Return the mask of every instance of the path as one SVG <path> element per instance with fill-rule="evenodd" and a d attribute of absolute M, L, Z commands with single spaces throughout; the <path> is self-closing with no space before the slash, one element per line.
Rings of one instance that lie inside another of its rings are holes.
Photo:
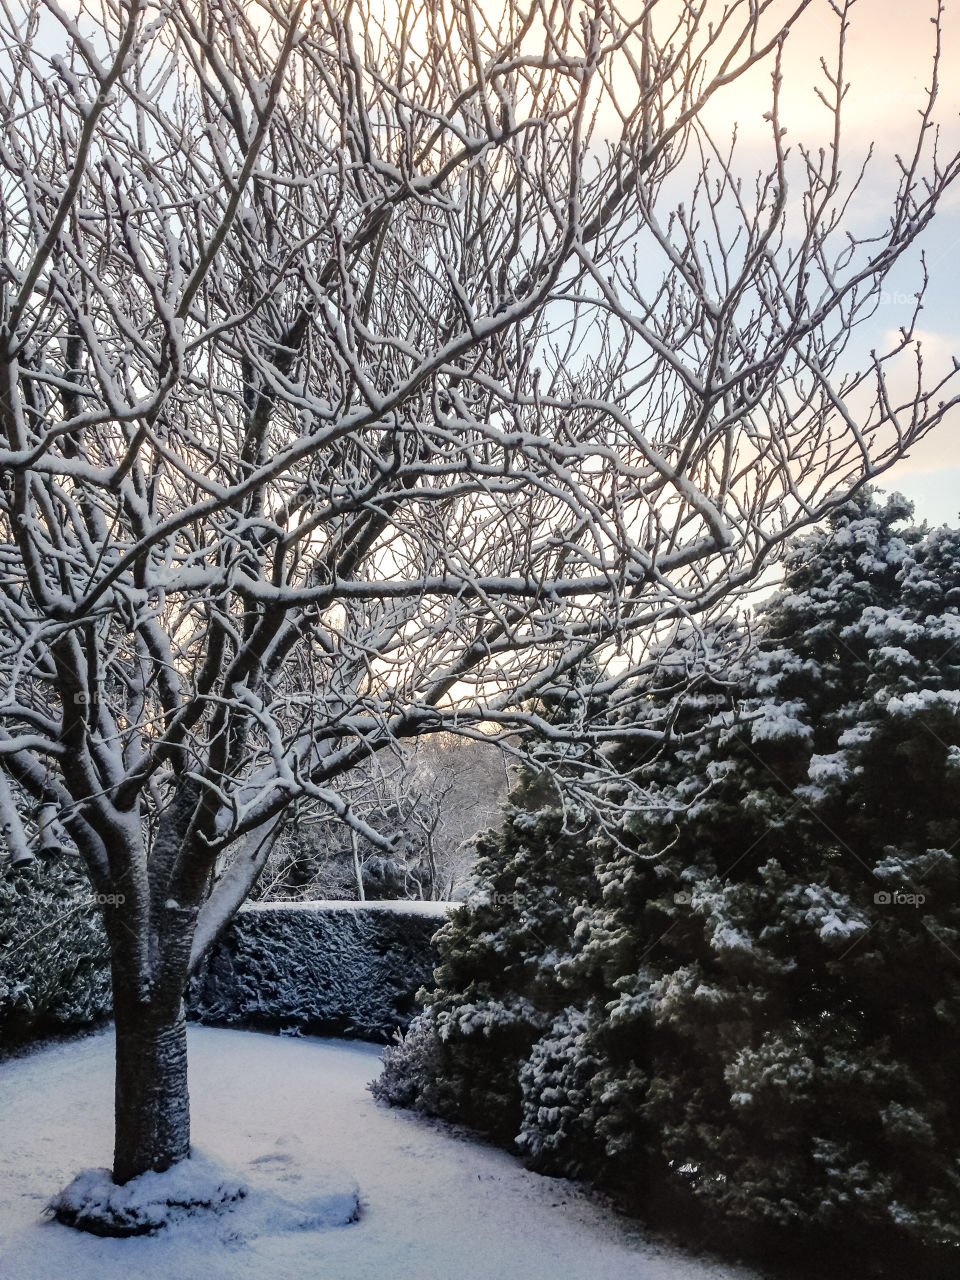
<path fill-rule="evenodd" d="M 319 1188 L 359 1184 L 363 1213 L 359 1224 L 320 1231 L 288 1228 L 257 1219 L 253 1196 L 226 1215 L 176 1225 L 155 1236 L 130 1240 L 100 1240 L 39 1219 L 45 1200 L 83 1166 L 109 1164 L 112 1139 L 112 1033 L 43 1049 L 30 1056 L 0 1065 L 0 1277 L 4 1280 L 398 1280 L 752 1280 L 754 1272 L 691 1258 L 645 1239 L 638 1228 L 595 1205 L 568 1183 L 532 1174 L 506 1153 L 457 1137 L 412 1115 L 379 1107 L 364 1086 L 379 1068 L 377 1047 L 355 1042 L 281 1038 L 247 1032 L 190 1027 L 194 1141 L 205 1153 L 289 1198 L 304 1200 Z"/>

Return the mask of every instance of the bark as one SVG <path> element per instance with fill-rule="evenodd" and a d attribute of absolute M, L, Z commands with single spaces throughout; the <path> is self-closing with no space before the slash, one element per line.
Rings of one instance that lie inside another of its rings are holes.
<path fill-rule="evenodd" d="M 190 1154 L 190 1127 L 185 1010 L 183 1000 L 195 913 L 168 902 L 151 930 L 135 909 L 112 921 L 112 967 L 116 1050 L 114 1182 L 121 1184 L 148 1171 L 162 1172 Z M 143 967 L 144 944 L 153 961 Z"/>
<path fill-rule="evenodd" d="M 169 1000 L 146 1003 L 115 1001 L 116 1064 L 114 1181 L 120 1185 L 149 1170 L 163 1171 L 190 1154 L 190 1124 L 187 1067 L 186 1021 L 183 1001 L 178 997 L 172 1007 Z"/>

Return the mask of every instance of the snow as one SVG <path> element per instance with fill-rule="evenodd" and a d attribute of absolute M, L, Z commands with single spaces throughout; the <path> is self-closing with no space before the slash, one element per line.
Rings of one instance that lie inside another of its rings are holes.
<path fill-rule="evenodd" d="M 692 1257 L 650 1240 L 638 1227 L 591 1202 L 574 1184 L 530 1173 L 508 1154 L 457 1136 L 442 1126 L 376 1104 L 364 1086 L 379 1068 L 377 1047 L 353 1042 L 279 1038 L 253 1033 L 192 1026 L 189 1030 L 195 1143 L 209 1161 L 248 1188 L 247 1196 L 221 1211 L 176 1221 L 156 1234 L 119 1240 L 95 1237 L 40 1218 L 44 1204 L 83 1167 L 108 1164 L 112 1142 L 112 1033 L 51 1047 L 3 1065 L 0 1077 L 0 1275 L 6 1280 L 325 1280 L 572 1280 L 749 1280 L 756 1273 Z M 310 1211 L 357 1183 L 362 1217 L 353 1225 L 319 1228 Z"/>
<path fill-rule="evenodd" d="M 93 1220 L 103 1223 L 108 1220 L 117 1235 L 134 1235 L 157 1229 L 198 1207 L 224 1206 L 248 1195 L 248 1188 L 207 1157 L 194 1150 L 189 1158 L 163 1173 L 148 1172 L 119 1187 L 112 1180 L 109 1169 L 102 1167 L 83 1171 L 52 1199 L 50 1206 L 60 1220 L 72 1223 Z"/>
<path fill-rule="evenodd" d="M 819 935 L 822 939 L 847 939 L 868 929 L 867 923 L 859 919 L 842 917 L 833 912 L 828 912 L 822 919 L 820 926 Z"/>
<path fill-rule="evenodd" d="M 309 1196 L 290 1199 L 279 1194 L 261 1179 L 238 1181 L 231 1170 L 194 1149 L 190 1157 L 162 1173 L 148 1172 L 118 1188 L 106 1167 L 83 1171 L 52 1199 L 49 1208 L 60 1222 L 96 1224 L 85 1228 L 100 1236 L 128 1237 L 158 1231 L 192 1216 L 222 1212 L 244 1198 L 243 1232 L 236 1232 L 234 1218 L 227 1225 L 229 1239 L 291 1231 L 312 1230 L 350 1225 L 359 1218 L 359 1191 L 356 1185 L 342 1179 L 319 1194 L 314 1186 Z M 251 1162 L 256 1166 L 271 1162 L 270 1155 Z M 202 1237 L 208 1233 L 199 1222 Z"/>
<path fill-rule="evenodd" d="M 891 697 L 886 704 L 888 712 L 907 714 L 921 714 L 937 707 L 943 707 L 955 713 L 960 707 L 960 690 L 949 689 L 937 690 L 925 688 L 915 691 L 906 692 L 902 697 Z"/>
<path fill-rule="evenodd" d="M 720 923 L 714 930 L 710 939 L 711 946 L 718 951 L 728 951 L 751 952 L 753 948 L 753 942 L 748 934 L 726 923 Z"/>
<path fill-rule="evenodd" d="M 758 717 L 751 721 L 751 734 L 754 743 L 787 739 L 806 739 L 812 737 L 812 729 L 796 717 L 795 713 L 803 710 L 803 704 L 799 702 L 788 702 L 781 704 L 768 704 L 760 707 Z"/>
<path fill-rule="evenodd" d="M 279 901 L 261 901 L 245 903 L 240 912 L 309 911 L 379 911 L 432 916 L 444 919 L 449 912 L 462 904 L 448 901 L 426 901 L 402 899 L 394 900 L 334 900 Z"/>
<path fill-rule="evenodd" d="M 813 782 L 818 784 L 831 783 L 844 783 L 850 777 L 850 768 L 847 753 L 842 750 L 831 754 L 812 754 L 808 769 L 808 775 Z"/>
<path fill-rule="evenodd" d="M 843 941 L 869 929 L 868 923 L 857 917 L 851 903 L 842 895 L 822 885 L 812 884 L 803 889 L 802 898 L 813 904 L 801 914 L 803 921 L 817 929 L 820 938 L 825 941 Z"/>

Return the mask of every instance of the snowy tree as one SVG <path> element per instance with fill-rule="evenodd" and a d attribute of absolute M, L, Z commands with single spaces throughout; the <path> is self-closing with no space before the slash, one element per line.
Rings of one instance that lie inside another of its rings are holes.
<path fill-rule="evenodd" d="M 738 682 L 739 714 L 714 718 L 719 739 L 694 749 L 678 748 L 650 807 L 623 831 L 635 844 L 598 867 L 599 903 L 585 906 L 566 967 L 572 1010 L 535 1048 L 524 1071 L 523 1147 L 548 1167 L 587 1171 L 648 1210 L 655 1201 L 700 1204 L 706 1218 L 756 1246 L 799 1232 L 810 1242 L 840 1241 L 871 1257 L 908 1257 L 917 1275 L 938 1249 L 948 1258 L 958 1245 L 960 1118 L 949 1072 L 960 1046 L 960 911 L 957 906 L 960 807 L 954 776 L 960 754 L 960 631 L 960 530 L 897 530 L 910 508 L 896 497 L 881 506 L 866 495 L 836 513 L 827 529 L 795 544 L 787 559 L 784 586 L 765 612 L 759 640 Z"/>
<path fill-rule="evenodd" d="M 960 164 L 935 146 L 936 74 L 921 106 L 915 150 L 895 168 L 884 225 L 848 234 L 859 181 L 847 179 L 840 119 L 850 4 L 821 6 L 836 29 L 836 58 L 825 66 L 826 145 L 788 151 L 780 106 L 781 54 L 790 29 L 816 0 L 692 6 L 512 3 L 486 16 L 474 1 L 384 7 L 365 2 L 105 0 L 97 11 L 46 0 L 4 7 L 0 21 L 2 264 L 0 311 L 0 764 L 32 798 L 56 809 L 107 908 L 117 1046 L 115 1181 L 171 1166 L 190 1151 L 183 990 L 188 974 L 249 892 L 296 802 L 321 804 L 373 844 L 390 845 L 338 792 L 338 778 L 392 743 L 439 731 L 545 733 L 561 752 L 573 731 L 530 712 L 531 700 L 593 652 L 624 681 L 651 629 L 745 589 L 791 531 L 831 509 L 852 485 L 889 465 L 949 412 L 954 391 L 922 372 L 909 323 L 891 349 L 855 364 L 850 339 L 878 305 L 883 281 L 927 227 Z M 709 135 L 705 113 L 713 99 L 761 65 L 770 70 L 768 163 L 758 178 Z M 891 375 L 906 359 L 918 371 L 905 402 Z M 17 815 L 0 797 L 12 847 L 22 841 Z"/>

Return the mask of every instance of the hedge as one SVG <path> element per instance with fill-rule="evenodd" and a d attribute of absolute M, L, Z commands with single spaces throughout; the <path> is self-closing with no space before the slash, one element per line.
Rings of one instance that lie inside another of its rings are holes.
<path fill-rule="evenodd" d="M 245 905 L 206 958 L 190 987 L 188 1010 L 191 1016 L 206 1024 L 274 1031 L 351 1037 L 388 1042 L 397 1029 L 405 1030 L 414 1015 L 416 990 L 432 982 L 435 957 L 431 939 L 446 917 L 449 904 L 405 901 L 260 902 Z"/>
<path fill-rule="evenodd" d="M 108 947 L 96 904 L 80 865 L 70 858 L 50 864 L 39 859 L 16 869 L 6 862 L 0 870 L 0 1052 L 43 1037 L 83 1029 L 105 1021 L 111 1010 Z"/>

